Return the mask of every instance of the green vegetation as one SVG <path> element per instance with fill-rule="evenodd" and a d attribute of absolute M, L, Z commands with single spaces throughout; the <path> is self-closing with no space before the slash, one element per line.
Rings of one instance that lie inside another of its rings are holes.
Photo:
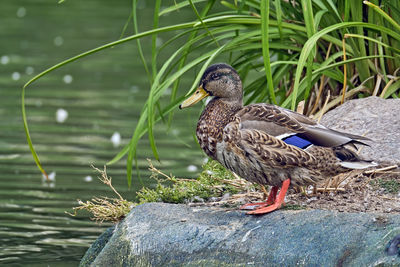
<path fill-rule="evenodd" d="M 157 185 L 155 189 L 143 188 L 137 193 L 140 204 L 148 202 L 184 203 L 189 202 L 204 201 L 208 200 L 212 197 L 222 197 L 225 193 L 234 194 L 241 192 L 246 186 L 251 188 L 251 185 L 243 180 L 234 176 L 231 172 L 226 169 L 216 161 L 210 161 L 203 166 L 203 170 L 197 179 L 180 179 L 173 176 L 169 176 L 159 171 L 150 163 L 150 170 L 152 173 L 152 178 L 157 180 Z M 159 179 L 160 174 L 163 178 Z"/>
<path fill-rule="evenodd" d="M 245 84 L 245 102 L 271 102 L 294 110 L 300 102 L 304 100 L 304 113 L 308 115 L 319 115 L 325 110 L 333 107 L 350 98 L 374 95 L 386 98 L 391 97 L 396 98 L 400 96 L 400 80 L 398 74 L 400 67 L 400 2 L 391 0 L 356 1 L 352 0 L 297 0 L 291 1 L 273 0 L 237 0 L 233 1 L 197 0 L 174 1 L 174 5 L 161 9 L 161 0 L 155 0 L 153 29 L 145 32 L 139 32 L 138 17 L 136 13 L 137 0 L 132 0 L 132 23 L 135 34 L 79 54 L 44 71 L 33 78 L 24 86 L 22 94 L 22 111 L 27 139 L 34 158 L 41 171 L 44 172 L 30 139 L 24 104 L 24 94 L 27 86 L 41 77 L 60 67 L 87 56 L 120 44 L 135 40 L 151 84 L 147 101 L 143 106 L 140 119 L 137 124 L 129 144 L 120 151 L 108 164 L 115 163 L 127 154 L 127 179 L 130 186 L 137 144 L 140 138 L 147 133 L 155 159 L 159 158 L 153 132 L 154 125 L 162 119 L 163 123 L 171 124 L 173 113 L 187 94 L 193 92 L 202 74 L 208 65 L 218 60 L 227 62 L 237 69 Z M 179 14 L 179 9 L 187 8 L 193 11 L 193 20 L 161 27 L 160 22 L 165 14 Z M 181 78 L 190 70 L 201 65 L 189 91 L 178 91 Z M 152 51 L 148 62 L 142 51 L 139 39 L 146 36 L 152 36 Z M 156 36 L 173 31 L 173 36 L 160 47 L 156 46 Z M 172 88 L 172 93 L 168 103 L 160 101 L 166 88 Z M 166 62 L 163 52 L 166 47 L 174 47 L 177 52 L 166 56 Z"/>
<path fill-rule="evenodd" d="M 149 159 L 149 169 L 152 173 L 151 178 L 155 179 L 157 183 L 154 189 L 143 187 L 137 194 L 138 203 L 132 202 L 124 199 L 113 187 L 111 181 L 111 177 L 107 176 L 106 169 L 102 170 L 94 168 L 101 176 L 99 178 L 102 182 L 111 188 L 119 198 L 96 197 L 89 201 L 84 202 L 78 199 L 79 206 L 73 208 L 75 214 L 69 214 L 75 216 L 77 212 L 85 210 L 92 214 L 92 218 L 98 222 L 109 221 L 116 222 L 124 218 L 127 213 L 134 207 L 139 204 L 154 202 L 177 203 L 189 203 L 209 201 L 213 198 L 220 200 L 224 195 L 228 194 L 232 196 L 241 192 L 255 189 L 252 184 L 242 179 L 235 176 L 216 161 L 209 161 L 203 166 L 203 170 L 197 179 L 189 179 L 177 178 L 171 175 L 167 175 L 155 168 Z M 219 204 L 224 204 L 224 201 L 220 201 Z"/>
<path fill-rule="evenodd" d="M 377 185 L 382 188 L 385 189 L 386 192 L 390 193 L 395 194 L 400 192 L 400 181 L 398 181 L 394 179 L 386 180 L 388 179 L 383 179 L 379 178 L 379 179 L 371 181 L 372 185 Z"/>

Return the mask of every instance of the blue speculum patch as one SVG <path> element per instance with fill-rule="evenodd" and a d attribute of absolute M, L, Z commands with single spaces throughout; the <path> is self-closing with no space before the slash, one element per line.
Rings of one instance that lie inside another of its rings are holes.
<path fill-rule="evenodd" d="M 311 145 L 312 145 L 312 143 L 306 139 L 300 137 L 296 135 L 292 135 L 292 136 L 287 137 L 283 139 L 282 140 L 286 143 L 290 145 L 293 145 L 302 149 L 304 149 Z"/>

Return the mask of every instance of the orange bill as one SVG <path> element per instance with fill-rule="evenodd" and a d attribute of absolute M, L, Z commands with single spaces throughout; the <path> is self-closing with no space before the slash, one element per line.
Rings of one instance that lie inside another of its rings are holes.
<path fill-rule="evenodd" d="M 208 94 L 210 93 L 206 92 L 201 85 L 194 93 L 193 95 L 192 95 L 187 99 L 179 106 L 180 108 L 181 109 L 192 106 L 193 105 L 197 103 L 204 98 L 210 95 Z"/>

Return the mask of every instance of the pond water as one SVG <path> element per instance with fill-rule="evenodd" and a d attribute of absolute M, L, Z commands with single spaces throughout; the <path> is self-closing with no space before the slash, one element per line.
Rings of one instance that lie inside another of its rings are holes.
<path fill-rule="evenodd" d="M 40 71 L 65 59 L 84 51 L 118 39 L 130 12 L 130 1 L 119 0 L 107 1 L 92 0 L 78 1 L 68 0 L 61 4 L 56 0 L 11 0 L 2 2 L 0 10 L 0 244 L 0 265 L 76 266 L 87 248 L 109 224 L 99 225 L 90 220 L 88 214 L 80 214 L 73 218 L 64 212 L 77 205 L 77 199 L 88 200 L 95 196 L 115 197 L 111 190 L 100 182 L 90 165 L 93 164 L 100 168 L 118 152 L 129 140 L 148 92 L 148 82 L 138 54 L 135 41 L 96 54 L 62 68 L 41 79 L 28 88 L 26 94 L 26 106 L 31 136 L 44 168 L 55 178 L 50 182 L 46 182 L 34 163 L 27 144 L 21 117 L 20 97 L 22 85 Z M 200 107 L 177 112 L 171 128 L 159 123 L 156 128 L 156 139 L 161 158 L 160 169 L 179 177 L 194 177 L 201 168 L 204 157 L 194 139 L 194 130 Z M 125 159 L 108 168 L 108 173 L 113 179 L 113 185 L 125 198 L 134 199 L 136 189 L 154 182 L 148 179 L 146 158 L 153 158 L 146 138 L 139 143 L 138 151 L 141 180 L 134 176 L 132 189 L 127 189 Z M 150 29 L 153 9 L 148 1 L 139 1 L 141 5 L 140 16 L 140 30 Z M 180 88 L 183 95 L 194 76 L 194 72 L 187 74 Z M 180 21 L 192 16 L 190 10 L 180 12 Z M 117 140 L 121 136 L 121 143 L 118 147 L 111 142 L 112 135 Z M 151 39 L 143 39 L 144 48 L 150 47 Z"/>

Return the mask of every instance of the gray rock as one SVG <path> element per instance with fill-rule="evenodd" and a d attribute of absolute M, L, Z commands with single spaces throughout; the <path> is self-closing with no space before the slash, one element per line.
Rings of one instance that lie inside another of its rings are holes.
<path fill-rule="evenodd" d="M 176 205 L 161 203 L 151 203 L 138 206 L 121 222 L 104 233 L 91 247 L 81 261 L 82 266 L 248 266 L 400 266 L 400 257 L 399 252 L 395 255 L 398 245 L 389 241 L 397 239 L 400 233 L 400 214 L 344 213 L 316 210 L 295 211 L 281 210 L 259 217 L 245 215 L 243 211 L 230 211 L 214 208 L 195 208 L 184 205 Z M 335 129 L 361 135 L 365 134 L 375 142 L 367 142 L 372 146 L 363 148 L 361 155 L 365 158 L 380 161 L 400 162 L 400 100 L 385 100 L 373 97 L 363 99 L 352 100 L 329 112 L 323 117 L 322 124 Z"/>
<path fill-rule="evenodd" d="M 371 146 L 362 148 L 360 155 L 365 158 L 373 160 L 395 162 L 400 163 L 400 99 L 384 99 L 376 97 L 367 97 L 369 98 L 351 100 L 328 112 L 322 118 L 321 123 L 326 126 L 334 129 L 360 135 L 364 135 L 374 141 L 372 142 L 366 142 Z"/>
<path fill-rule="evenodd" d="M 98 248 L 94 255 L 88 252 L 81 261 L 82 266 L 230 266 L 352 266 L 400 266 L 400 255 L 389 256 L 385 249 L 391 240 L 400 233 L 400 215 L 381 215 L 369 213 L 342 213 L 317 210 L 297 211 L 281 210 L 259 217 L 246 215 L 240 211 L 231 211 L 206 207 L 195 208 L 184 205 L 157 203 L 139 205 L 121 222 L 116 225 L 113 235 L 105 240 L 100 239 L 91 246 Z M 99 245 L 104 246 L 100 252 Z"/>

